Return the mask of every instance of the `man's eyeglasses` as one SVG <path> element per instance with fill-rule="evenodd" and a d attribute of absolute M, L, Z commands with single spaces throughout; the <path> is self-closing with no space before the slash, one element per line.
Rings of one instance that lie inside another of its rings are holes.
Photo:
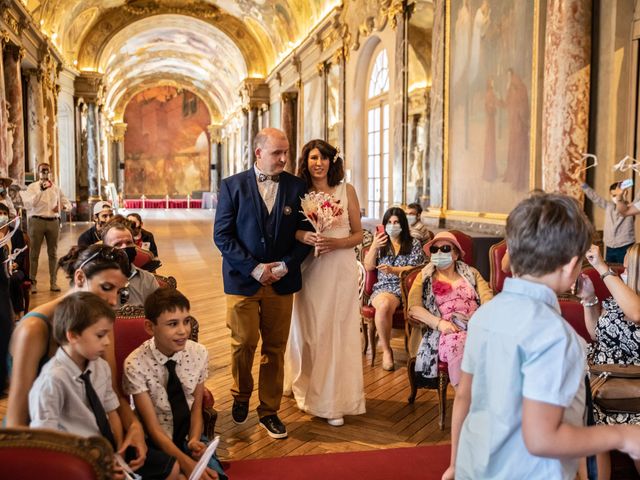
<path fill-rule="evenodd" d="M 430 254 L 434 254 L 440 251 L 444 253 L 448 253 L 452 251 L 452 246 L 447 244 L 439 246 L 437 246 L 433 245 L 429 247 Z"/>
<path fill-rule="evenodd" d="M 119 249 L 111 247 L 102 247 L 94 253 L 81 263 L 78 269 L 83 269 L 83 267 L 93 260 L 99 257 L 107 261 L 117 263 L 123 262 L 125 258 L 125 254 Z"/>

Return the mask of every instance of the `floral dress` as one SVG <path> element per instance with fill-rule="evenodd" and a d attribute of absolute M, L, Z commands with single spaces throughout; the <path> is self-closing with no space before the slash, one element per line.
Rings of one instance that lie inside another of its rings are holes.
<path fill-rule="evenodd" d="M 618 304 L 612 297 L 602 302 L 603 311 L 598 320 L 595 331 L 597 340 L 589 346 L 588 354 L 590 363 L 601 365 L 605 364 L 640 365 L 640 326 L 626 319 Z M 640 424 L 640 414 L 620 413 L 605 413 L 594 403 L 594 413 L 597 424 Z"/>
<path fill-rule="evenodd" d="M 382 265 L 384 264 L 397 267 L 415 266 L 422 265 L 426 260 L 420 241 L 414 238 L 412 241 L 412 248 L 410 253 L 406 255 L 385 255 L 380 257 L 377 261 L 376 265 Z M 401 300 L 400 277 L 395 274 L 378 271 L 377 281 L 374 285 L 370 300 L 372 300 L 377 295 L 382 292 L 391 293 Z"/>
<path fill-rule="evenodd" d="M 451 321 L 452 314 L 457 313 L 470 317 L 478 308 L 478 295 L 475 290 L 464 278 L 460 278 L 453 284 L 437 280 L 433 282 L 433 290 L 437 307 L 441 314 L 441 318 L 445 321 Z M 460 331 L 455 333 L 441 334 L 439 338 L 438 352 L 440 360 L 448 363 L 448 371 L 451 382 L 454 386 L 458 385 L 461 374 L 461 365 L 467 333 L 466 331 Z"/>

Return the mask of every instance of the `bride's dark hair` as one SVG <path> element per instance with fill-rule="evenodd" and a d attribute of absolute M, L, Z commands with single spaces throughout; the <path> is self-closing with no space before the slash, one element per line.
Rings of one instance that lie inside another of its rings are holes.
<path fill-rule="evenodd" d="M 344 179 L 344 163 L 342 159 L 339 155 L 338 149 L 334 147 L 326 141 L 319 139 L 314 139 L 305 144 L 302 150 L 298 163 L 298 170 L 297 175 L 305 180 L 308 188 L 312 187 L 312 181 L 308 166 L 308 159 L 311 151 L 317 148 L 324 159 L 329 159 L 329 169 L 327 175 L 328 186 L 332 187 L 337 185 Z"/>

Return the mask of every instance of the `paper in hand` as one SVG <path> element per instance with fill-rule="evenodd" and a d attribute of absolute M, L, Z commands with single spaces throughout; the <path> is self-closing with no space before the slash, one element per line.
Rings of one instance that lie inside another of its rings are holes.
<path fill-rule="evenodd" d="M 142 477 L 134 472 L 125 461 L 120 454 L 116 453 L 114 456 L 117 463 L 123 470 L 125 476 L 125 480 L 142 480 Z"/>
<path fill-rule="evenodd" d="M 208 465 L 209 461 L 215 452 L 220 440 L 220 436 L 216 436 L 213 441 L 209 443 L 205 451 L 196 465 L 194 469 L 189 477 L 189 480 L 199 480 L 201 476 L 205 471 Z"/>

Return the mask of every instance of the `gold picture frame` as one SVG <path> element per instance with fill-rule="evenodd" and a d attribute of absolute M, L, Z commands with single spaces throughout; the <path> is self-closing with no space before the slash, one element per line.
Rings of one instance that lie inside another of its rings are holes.
<path fill-rule="evenodd" d="M 452 206 L 452 168 L 460 167 L 452 157 L 451 144 L 452 140 L 459 141 L 458 134 L 452 134 L 452 105 L 451 101 L 452 79 L 452 51 L 455 46 L 453 42 L 452 13 L 455 7 L 466 6 L 468 11 L 470 5 L 478 8 L 473 10 L 477 16 L 482 14 L 478 11 L 487 4 L 491 13 L 491 7 L 495 6 L 503 10 L 509 5 L 532 6 L 531 28 L 532 26 L 530 69 L 529 115 L 528 174 L 525 185 L 520 179 L 520 187 L 511 196 L 512 204 L 507 207 L 509 209 L 515 206 L 519 200 L 535 187 L 537 167 L 537 143 L 538 115 L 541 107 L 538 103 L 539 50 L 540 20 L 540 1 L 524 2 L 505 2 L 501 0 L 446 0 L 445 9 L 446 30 L 444 96 L 444 133 L 443 156 L 443 195 L 440 216 L 449 219 L 469 221 L 471 219 L 480 220 L 484 223 L 504 224 L 509 212 L 480 208 L 461 208 L 457 205 Z M 476 182 L 478 176 L 475 169 L 469 168 L 464 171 L 473 177 Z M 507 85 L 511 86 L 514 73 L 512 68 L 508 68 L 509 78 Z M 486 80 L 486 91 L 493 90 L 493 80 Z M 474 167 L 474 160 L 465 159 L 468 164 L 461 167 Z M 478 19 L 473 16 L 468 16 L 469 22 L 473 24 Z M 437 212 L 437 208 L 432 207 L 428 209 L 431 215 Z M 509 26 L 514 32 L 516 26 Z M 506 25 L 506 20 L 502 18 L 503 25 Z M 485 165 L 486 161 L 486 142 L 485 144 Z M 505 200 L 501 194 L 501 204 Z M 469 45 L 474 40 L 470 38 Z"/>

